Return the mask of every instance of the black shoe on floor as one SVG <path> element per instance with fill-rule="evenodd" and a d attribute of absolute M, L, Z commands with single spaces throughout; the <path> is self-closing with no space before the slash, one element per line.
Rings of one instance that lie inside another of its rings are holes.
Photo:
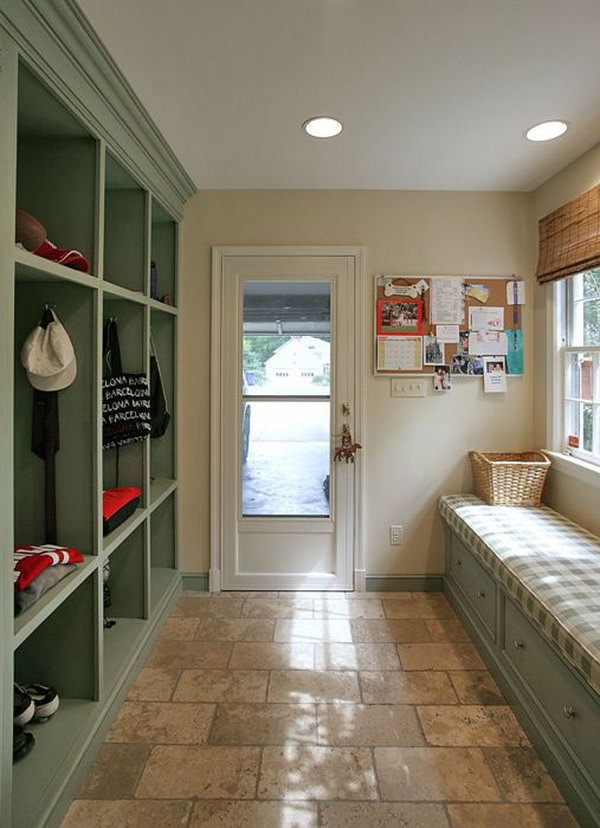
<path fill-rule="evenodd" d="M 13 721 L 14 725 L 22 727 L 32 720 L 35 712 L 35 704 L 33 700 L 21 686 L 15 683 L 14 686 L 13 709 Z"/>
<path fill-rule="evenodd" d="M 25 757 L 31 750 L 35 743 L 34 735 L 25 731 L 19 726 L 13 726 L 13 763 Z"/>
<path fill-rule="evenodd" d="M 32 684 L 23 688 L 34 703 L 35 709 L 33 717 L 35 721 L 45 721 L 55 713 L 58 709 L 60 700 L 57 691 L 52 687 L 39 684 Z"/>

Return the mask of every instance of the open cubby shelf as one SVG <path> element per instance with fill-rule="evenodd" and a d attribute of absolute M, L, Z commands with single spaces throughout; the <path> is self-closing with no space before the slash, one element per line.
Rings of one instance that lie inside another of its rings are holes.
<path fill-rule="evenodd" d="M 59 393 L 60 447 L 55 457 L 58 543 L 79 549 L 85 560 L 19 616 L 13 617 L 10 555 L 5 556 L 0 612 L 0 825 L 10 828 L 33 828 L 58 824 L 112 716 L 111 706 L 122 696 L 180 584 L 177 562 L 176 400 L 178 221 L 170 212 L 181 214 L 187 184 L 175 186 L 154 164 L 137 140 L 124 131 L 116 143 L 97 131 L 101 118 L 88 118 L 88 102 L 81 106 L 80 94 L 66 95 L 70 79 L 60 72 L 60 86 L 52 86 L 52 71 L 40 78 L 27 61 L 39 55 L 24 37 L 18 44 L 0 23 L 0 46 L 3 72 L 0 78 L 0 109 L 8 125 L 0 149 L 5 215 L 10 217 L 15 205 L 31 213 L 47 227 L 48 238 L 60 248 L 77 249 L 89 259 L 90 273 L 84 273 L 37 256 L 14 242 L 12 220 L 0 219 L 0 365 L 13 406 L 0 407 L 2 443 L 14 457 L 0 466 L 3 495 L 0 543 L 7 550 L 16 544 L 45 543 L 44 462 L 31 450 L 34 392 L 21 362 L 21 347 L 47 306 L 53 307 L 73 343 L 77 361 L 76 379 Z M 102 452 L 102 334 L 105 320 L 117 317 L 124 372 L 149 374 L 151 338 L 159 358 L 171 422 L 164 436 L 120 448 L 116 470 L 116 450 Z M 62 703 L 50 721 L 31 726 L 36 745 L 28 755 L 12 767 L 12 682 L 49 684 L 57 688 Z M 102 489 L 113 486 L 138 486 L 143 492 L 139 508 L 110 534 L 102 536 Z M 117 622 L 112 628 L 104 628 L 103 576 L 108 564 L 111 601 L 105 616 Z M 159 300 L 151 295 L 151 270 L 156 269 Z M 117 95 L 104 114 L 120 107 Z M 179 169 L 172 155 L 165 168 Z M 79 71 L 76 60 L 66 74 Z"/>
<path fill-rule="evenodd" d="M 48 239 L 60 248 L 79 250 L 90 262 L 91 273 L 95 271 L 95 242 L 97 203 L 96 183 L 98 172 L 98 141 L 70 111 L 22 62 L 19 67 L 18 85 L 17 138 L 17 167 L 16 206 L 34 215 L 47 229 Z"/>

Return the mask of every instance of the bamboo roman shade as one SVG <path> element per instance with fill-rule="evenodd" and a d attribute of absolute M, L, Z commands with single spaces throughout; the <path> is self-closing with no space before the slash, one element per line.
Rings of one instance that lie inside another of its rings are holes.
<path fill-rule="evenodd" d="M 600 186 L 596 186 L 539 220 L 539 256 L 536 276 L 540 283 L 555 281 L 592 268 L 600 266 Z"/>

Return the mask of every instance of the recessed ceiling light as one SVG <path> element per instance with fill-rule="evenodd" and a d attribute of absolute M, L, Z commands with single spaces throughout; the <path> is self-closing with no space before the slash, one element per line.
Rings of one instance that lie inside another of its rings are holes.
<path fill-rule="evenodd" d="M 566 132 L 568 128 L 567 123 L 561 120 L 553 120 L 539 123 L 531 127 L 526 131 L 525 136 L 528 140 L 536 142 L 551 140 L 560 136 Z"/>
<path fill-rule="evenodd" d="M 319 138 L 329 138 L 334 137 L 340 134 L 343 128 L 342 123 L 337 119 L 327 116 L 314 116 L 303 123 L 303 128 L 306 133 L 312 137 Z"/>

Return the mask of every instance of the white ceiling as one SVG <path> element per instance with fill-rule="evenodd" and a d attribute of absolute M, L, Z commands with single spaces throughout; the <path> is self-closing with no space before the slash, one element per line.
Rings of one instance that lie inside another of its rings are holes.
<path fill-rule="evenodd" d="M 600 140 L 600 0 L 169 0 L 78 0 L 81 7 L 199 188 L 348 188 L 490 190 L 531 190 Z M 340 138 L 317 141 L 302 134 L 301 123 L 314 114 L 334 114 L 346 125 Z M 524 141 L 523 131 L 537 121 L 564 118 L 572 125 L 565 136 L 544 145 Z"/>

